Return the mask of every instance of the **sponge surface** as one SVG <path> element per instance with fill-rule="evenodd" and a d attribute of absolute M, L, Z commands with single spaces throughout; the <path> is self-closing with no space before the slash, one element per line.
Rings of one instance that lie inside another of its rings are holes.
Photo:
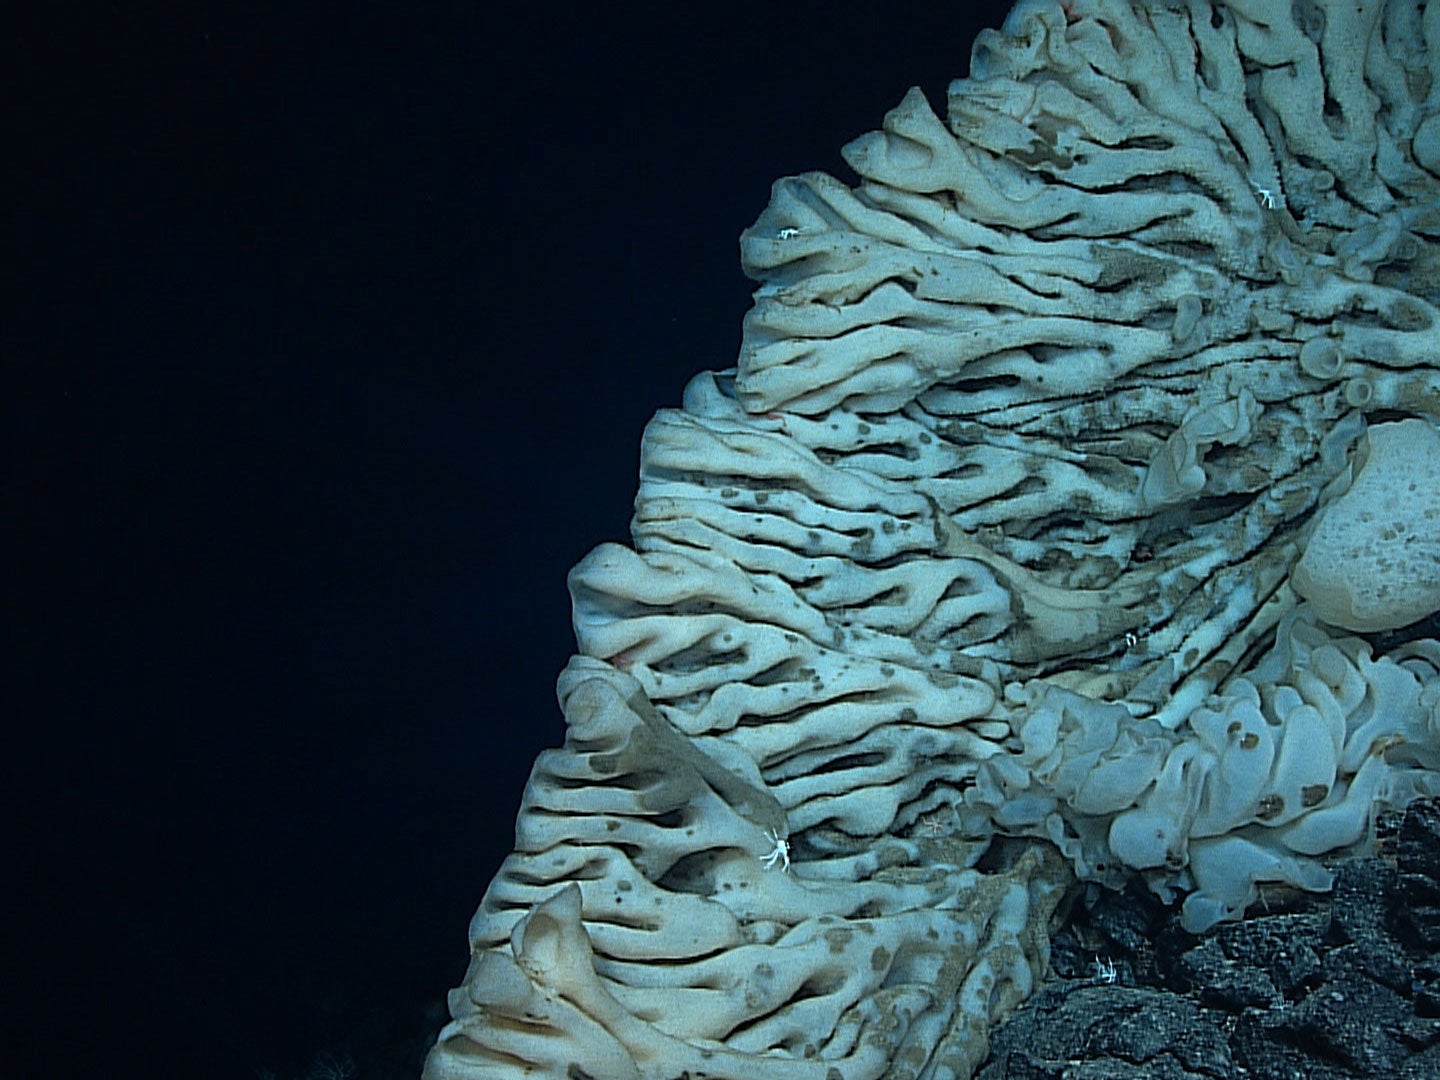
<path fill-rule="evenodd" d="M 1414 418 L 1372 426 L 1368 433 L 1369 455 L 1350 489 L 1325 510 L 1293 575 L 1294 589 L 1311 602 L 1319 619 L 1356 632 L 1375 632 L 1403 627 L 1440 609 L 1440 432 L 1429 422 Z"/>

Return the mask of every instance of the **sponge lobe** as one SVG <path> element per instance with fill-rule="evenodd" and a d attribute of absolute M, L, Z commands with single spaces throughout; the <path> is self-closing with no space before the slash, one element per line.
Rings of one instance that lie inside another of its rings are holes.
<path fill-rule="evenodd" d="M 1291 579 L 1297 592 L 1310 601 L 1320 620 L 1355 632 L 1375 632 L 1403 627 L 1440 609 L 1440 432 L 1428 421 L 1413 418 L 1372 426 L 1368 432 L 1368 454 L 1351 488 L 1324 510 Z"/>

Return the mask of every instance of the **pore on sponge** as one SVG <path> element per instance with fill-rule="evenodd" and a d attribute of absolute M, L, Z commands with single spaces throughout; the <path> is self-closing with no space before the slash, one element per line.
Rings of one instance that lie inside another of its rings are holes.
<path fill-rule="evenodd" d="M 1323 510 L 1291 578 L 1295 590 L 1312 604 L 1318 618 L 1332 625 L 1361 633 L 1401 628 L 1440 609 L 1440 430 L 1425 420 L 1411 418 L 1370 427 L 1363 463 L 1350 488 Z"/>

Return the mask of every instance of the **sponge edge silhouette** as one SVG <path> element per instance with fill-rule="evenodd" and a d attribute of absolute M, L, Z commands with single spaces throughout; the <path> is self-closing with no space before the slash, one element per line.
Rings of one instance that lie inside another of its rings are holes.
<path fill-rule="evenodd" d="M 1440 227 L 1440 99 L 1430 93 L 1440 51 L 1440 7 L 1415 2 L 1028 0 L 976 43 L 970 77 L 951 84 L 943 121 L 918 89 L 844 152 L 858 186 L 815 172 L 782 180 L 741 243 L 742 267 L 758 284 L 735 369 L 701 373 L 644 431 L 631 546 L 602 544 L 570 573 L 577 652 L 558 681 L 566 744 L 538 758 L 516 822 L 515 845 L 470 923 L 471 965 L 426 1070 L 428 1080 L 564 1077 L 568 1080 L 851 1080 L 968 1078 L 985 1055 L 987 1034 L 1044 977 L 1050 918 L 1069 884 L 1146 885 L 1195 933 L 1243 916 L 1262 888 L 1329 889 L 1335 860 L 1371 844 L 1377 810 L 1440 792 L 1440 643 L 1418 631 L 1371 641 L 1304 602 L 1291 580 L 1307 541 L 1317 561 L 1330 543 L 1325 520 L 1359 521 L 1344 501 L 1373 463 L 1397 511 L 1425 513 L 1403 474 L 1379 468 L 1412 428 L 1440 419 Z M 1350 545 L 1398 538 L 1395 513 Z M 1367 558 L 1390 571 L 1407 540 Z"/>
<path fill-rule="evenodd" d="M 1371 426 L 1357 454 L 1358 470 L 1350 487 L 1322 511 L 1291 579 L 1297 592 L 1311 602 L 1318 617 L 1329 624 L 1358 632 L 1378 632 L 1406 626 L 1440 609 L 1440 431 L 1427 419 L 1411 418 Z"/>

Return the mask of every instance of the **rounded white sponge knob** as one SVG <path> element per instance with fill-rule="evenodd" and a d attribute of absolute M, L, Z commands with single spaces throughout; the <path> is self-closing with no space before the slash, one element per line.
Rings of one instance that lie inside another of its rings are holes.
<path fill-rule="evenodd" d="M 1413 418 L 1372 426 L 1367 433 L 1368 453 L 1351 487 L 1324 510 L 1292 575 L 1293 588 L 1311 603 L 1317 616 L 1329 624 L 1356 632 L 1378 632 L 1408 625 L 1440 609 L 1440 430 L 1425 420 Z"/>

